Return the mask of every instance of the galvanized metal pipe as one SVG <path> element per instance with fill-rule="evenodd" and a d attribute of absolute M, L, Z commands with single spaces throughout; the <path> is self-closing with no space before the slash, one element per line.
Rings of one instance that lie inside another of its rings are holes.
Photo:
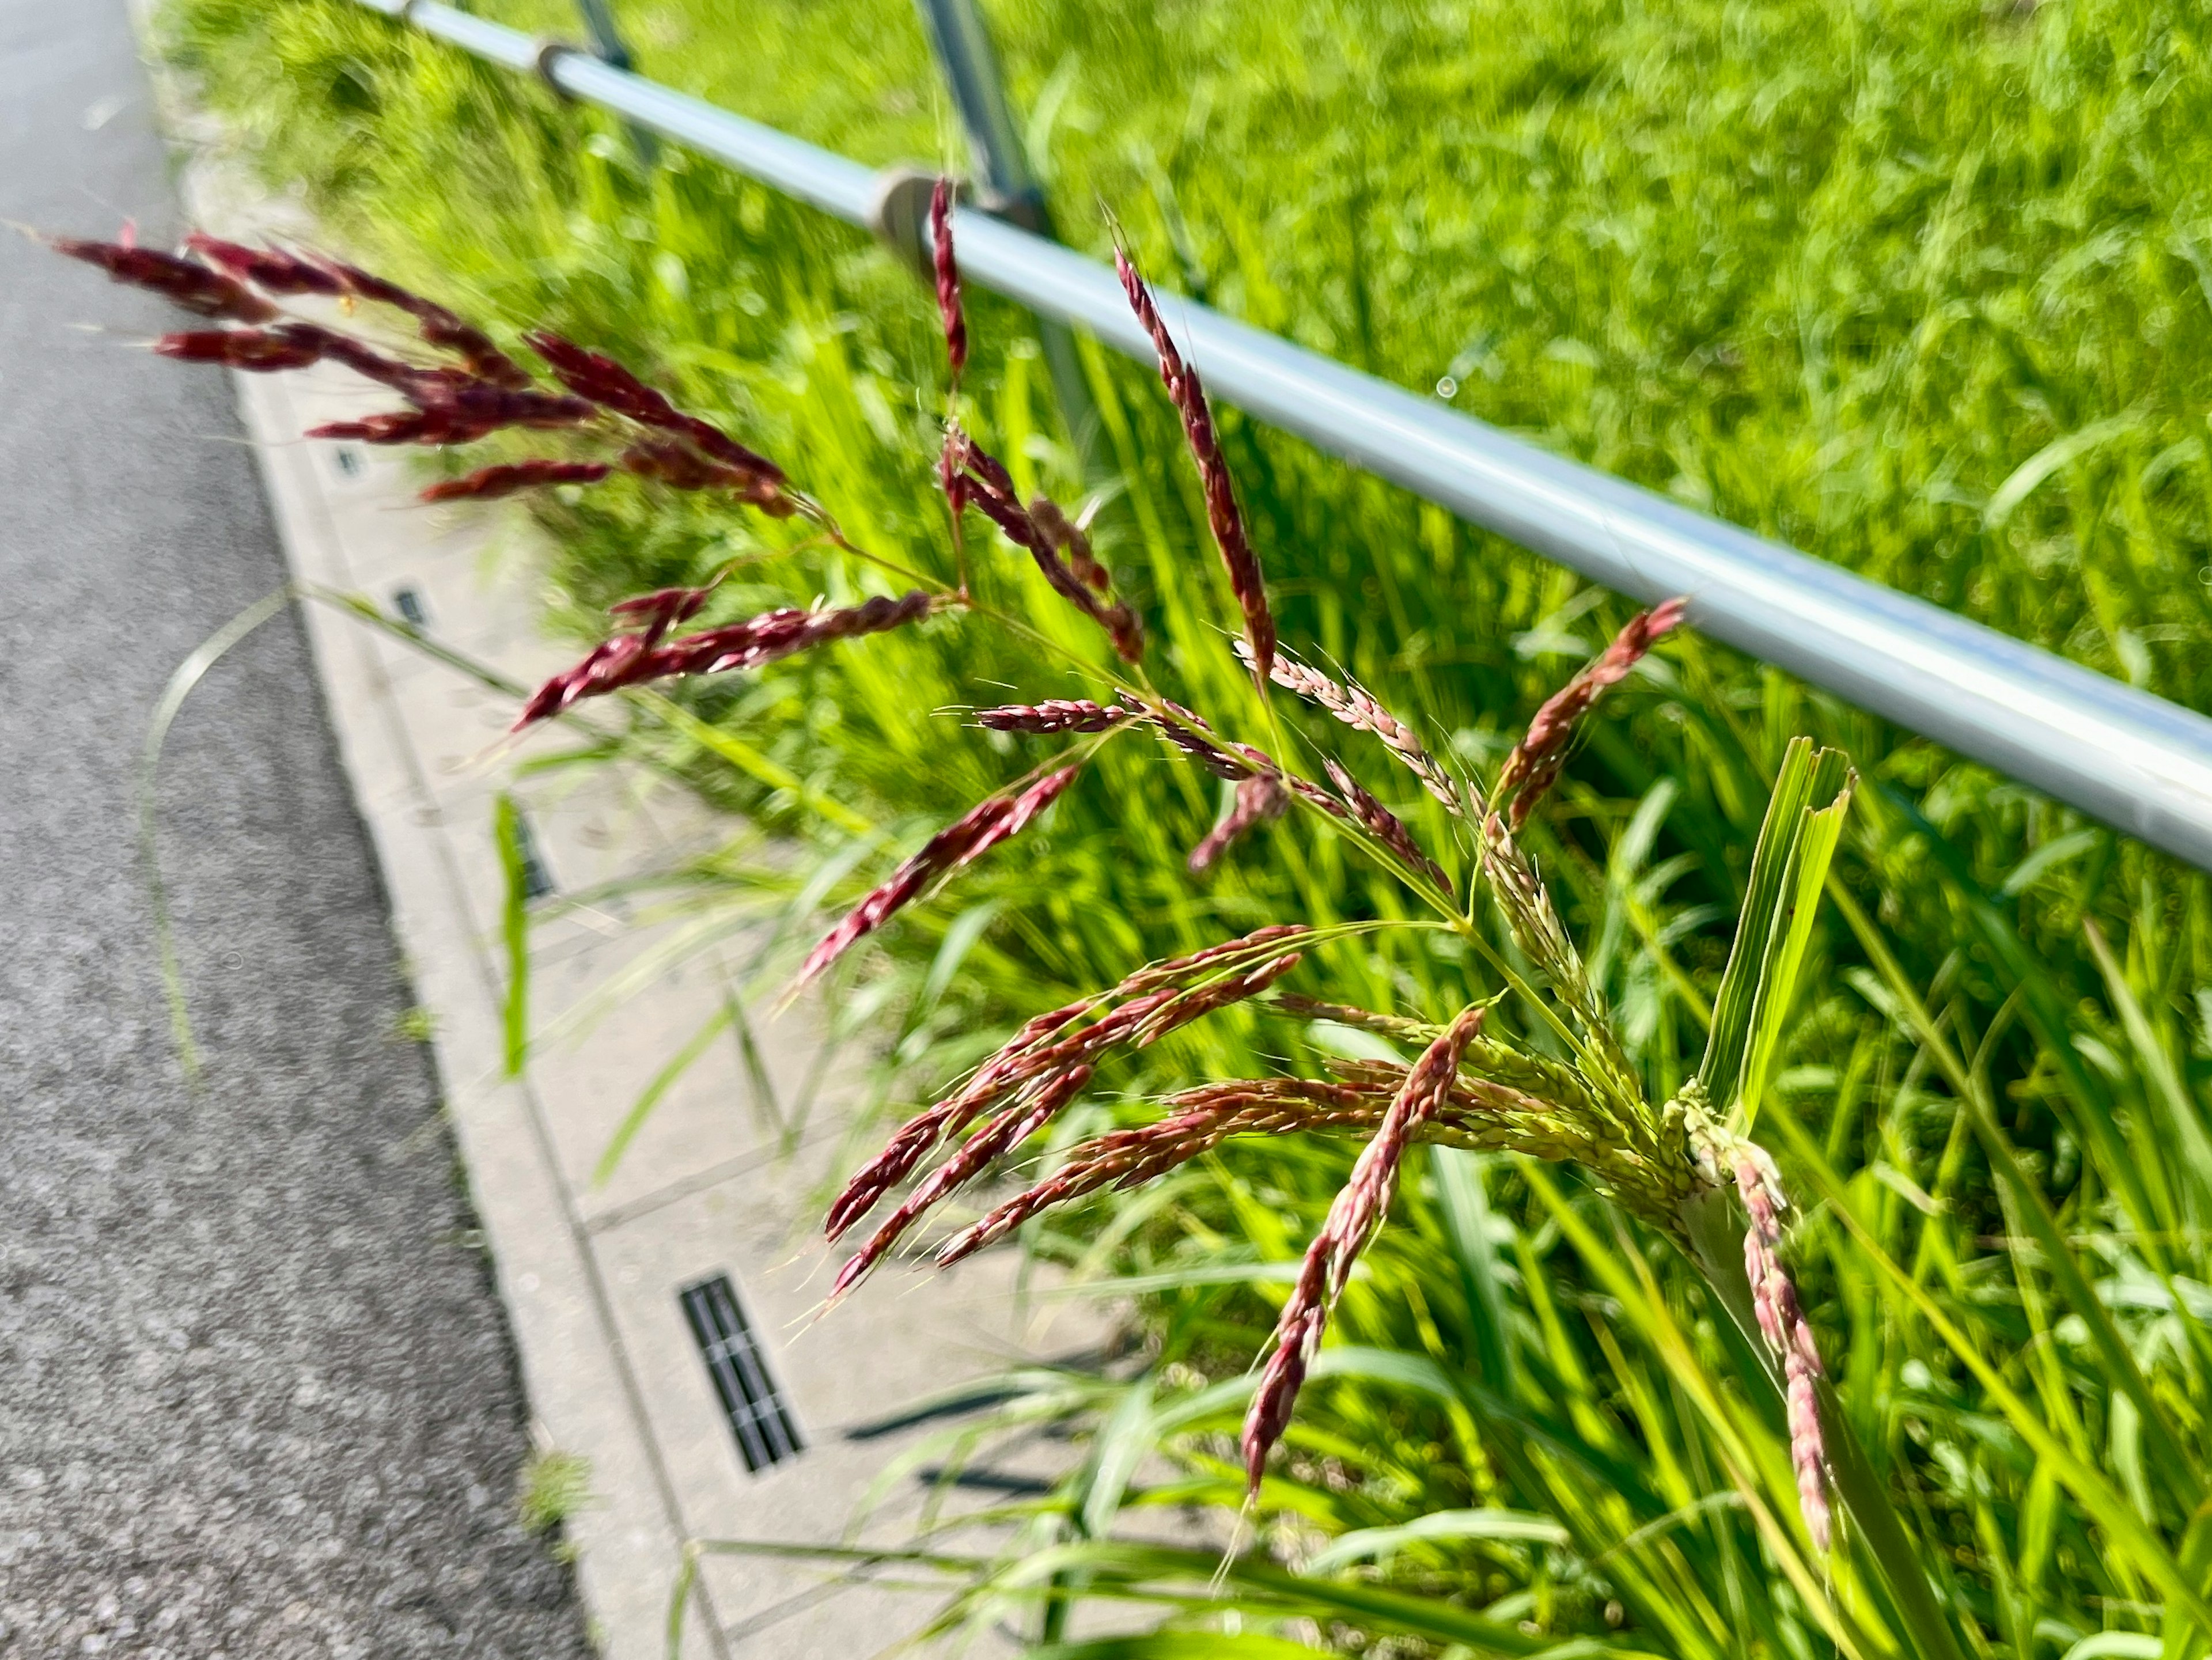
<path fill-rule="evenodd" d="M 2200 867 L 2212 870 L 2212 720 L 1511 436 L 1435 403 L 1199 306 L 1168 298 L 1163 307 L 1213 392 L 1255 416 L 1627 595 L 1644 600 L 1687 594 L 1692 623 L 1705 633 L 2023 781 Z M 546 54 L 543 70 L 563 92 L 607 108 L 851 223 L 866 222 L 872 174 L 849 160 L 572 52 Z M 963 210 L 956 219 L 964 276 L 1143 361 L 1152 354 L 1110 271 L 1098 263 L 976 211 Z M 512 69 L 537 68 L 541 51 L 527 38 L 428 0 L 359 0 Z"/>

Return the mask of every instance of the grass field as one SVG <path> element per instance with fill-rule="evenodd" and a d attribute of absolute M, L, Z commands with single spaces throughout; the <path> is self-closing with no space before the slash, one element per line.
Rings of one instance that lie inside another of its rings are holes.
<path fill-rule="evenodd" d="M 1034 1523 L 1063 1554 L 978 1594 L 1042 1603 L 1048 1626 L 1079 1593 L 1152 1592 L 1207 1651 L 1265 1653 L 1263 1628 L 1407 1654 L 1589 1639 L 1667 1654 L 2202 1655 L 2212 1621 L 2185 1610 L 2212 1571 L 2206 1130 L 2212 907 L 2203 879 L 1737 657 L 1689 641 L 1608 706 L 1536 843 L 1659 1099 L 1696 1059 L 1769 776 L 1797 731 L 1848 748 L 1867 777 L 1763 1133 L 1808 1209 L 1792 1250 L 1840 1390 L 1944 1609 L 1939 1633 L 1852 1572 L 1809 1569 L 1768 1501 L 1788 1488 L 1778 1416 L 1672 1256 L 1541 1164 L 1437 1158 L 1401 1196 L 1265 1499 L 1270 1544 L 1308 1572 L 1287 1591 L 1253 1568 L 1223 1602 L 1178 1604 L 1194 1566 L 1107 1541 L 1121 1505 L 1237 1499 L 1222 1431 L 1279 1293 L 1264 1273 L 1302 1248 L 1350 1155 L 1291 1141 L 1254 1144 L 1031 1237 L 1031 1249 L 1142 1284 L 1142 1377 L 1044 1383 L 1011 1413 L 1069 1414 L 1088 1427 L 1091 1461 Z M 992 9 L 1014 91 L 1070 240 L 1102 247 L 1103 202 L 1163 283 L 1627 476 L 2202 709 L 2212 706 L 2212 112 L 2203 16 L 2136 0 L 2009 5 L 1474 3 Z M 934 570 L 950 560 L 928 469 L 942 390 L 927 295 L 865 240 L 678 155 L 641 170 L 619 131 L 335 0 L 179 0 L 174 45 L 276 179 L 301 185 L 337 240 L 514 330 L 538 320 L 658 365 L 820 493 L 858 539 Z M 1275 829 L 1206 883 L 1180 867 L 1218 806 L 1210 783 L 1109 753 L 1028 860 L 988 866 L 891 932 L 845 992 L 849 1020 L 884 1046 L 887 1097 L 920 1098 L 1023 1018 L 1157 956 L 1276 917 L 1384 915 L 1399 900 L 1329 842 Z M 1288 639 L 1310 642 L 1483 766 L 1624 611 L 1579 580 L 1233 418 L 1226 433 Z M 684 696 L 719 739 L 641 709 L 637 739 L 821 860 L 770 867 L 744 848 L 686 876 L 702 928 L 853 889 L 1024 763 L 1012 745 L 949 741 L 963 680 L 1060 696 L 1020 654 L 934 627 Z M 632 0 L 620 8 L 645 71 L 872 161 L 955 155 L 913 14 L 894 0 L 727 8 Z M 1115 471 L 1108 555 L 1145 603 L 1179 697 L 1207 709 L 1252 709 L 1210 636 L 1228 621 L 1173 423 L 1147 374 L 1091 361 Z M 547 508 L 552 625 L 589 634 L 608 601 L 775 544 L 774 529 L 623 485 Z M 1017 314 L 979 304 L 972 421 L 1023 475 L 1072 498 L 1084 487 Z M 1255 1017 L 1152 1052 L 1091 1120 L 1192 1074 L 1311 1060 L 1312 1033 Z M 1331 962 L 1332 983 L 1384 1006 L 1447 1009 L 1469 970 L 1452 956 L 1401 950 Z M 725 586 L 715 615 L 866 585 L 859 570 L 812 551 Z M 1003 559 L 991 587 L 1078 653 L 1093 643 Z M 1188 1480 L 1142 1492 L 1128 1475 L 1150 1444 L 1174 1447 Z M 567 27 L 561 7 L 483 6 L 519 27 Z M 1389 801 L 1441 842 L 1436 815 L 1410 790 Z"/>

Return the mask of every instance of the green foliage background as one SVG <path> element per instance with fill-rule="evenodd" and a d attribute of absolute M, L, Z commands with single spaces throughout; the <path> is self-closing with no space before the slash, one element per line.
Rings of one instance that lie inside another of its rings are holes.
<path fill-rule="evenodd" d="M 1848 1571 L 1831 1587 L 1794 1542 L 1778 1411 L 1678 1264 L 1556 1170 L 1438 1158 L 1401 1199 L 1267 1497 L 1272 1545 L 1307 1574 L 1165 1612 L 1221 1653 L 1225 1607 L 1306 1639 L 1395 1651 L 1526 1651 L 1581 1638 L 1670 1654 L 2199 1654 L 2168 1585 L 2212 1579 L 2206 1365 L 2212 914 L 2203 878 L 1731 654 L 1689 640 L 1607 705 L 1534 843 L 1662 1099 L 1695 1059 L 1771 769 L 1797 731 L 1844 746 L 1867 775 L 1763 1132 L 1807 1208 L 1793 1250 L 1844 1402 L 1907 1520 L 1952 1632 L 1919 1631 Z M 2200 708 L 2211 708 L 2211 94 L 2203 13 L 2144 0 L 2026 5 L 1488 0 L 1409 6 L 1303 0 L 1274 6 L 991 5 L 989 15 L 1068 239 L 1098 250 L 1108 204 L 1162 283 L 1620 473 Z M 934 314 L 913 278 L 860 237 L 678 152 L 641 168 L 618 128 L 338 0 L 177 0 L 169 43 L 270 179 L 301 189 L 336 241 L 512 332 L 539 321 L 647 364 L 788 466 L 866 546 L 950 569 L 929 465 L 942 393 Z M 1180 867 L 1219 804 L 1210 781 L 1121 742 L 1036 836 L 888 933 L 843 992 L 851 1021 L 885 1046 L 884 1093 L 911 1103 L 1029 1014 L 1155 956 L 1274 918 L 1393 915 L 1400 898 L 1302 823 L 1266 831 L 1205 884 Z M 1035 1234 L 1030 1249 L 1142 1286 L 1143 1373 L 1038 1380 L 1006 1418 L 1071 1416 L 1091 1450 L 1072 1488 L 1025 1513 L 1046 1567 L 985 1566 L 964 1613 L 1021 1600 L 1060 1635 L 1075 1590 L 1168 1590 L 1211 1570 L 1104 1543 L 1121 1506 L 1194 1499 L 1232 1506 L 1237 1378 L 1349 1154 L 1269 1142 Z M 632 739 L 818 860 L 765 861 L 750 843 L 682 875 L 702 933 L 846 895 L 1035 756 L 937 710 L 1082 690 L 977 629 L 938 623 L 637 711 Z M 1626 612 L 1576 578 L 1232 416 L 1225 431 L 1288 640 L 1353 673 L 1478 766 Z M 624 0 L 642 70 L 871 162 L 957 156 L 917 25 L 901 0 Z M 1109 557 L 1147 609 L 1173 693 L 1260 742 L 1259 713 L 1218 641 L 1227 610 L 1176 432 L 1147 372 L 1091 355 L 1118 496 L 1103 519 Z M 608 601 L 779 546 L 780 528 L 623 483 L 546 506 L 551 625 L 594 638 Z M 973 423 L 1022 477 L 1072 499 L 1084 487 L 1018 313 L 976 301 Z M 1145 1056 L 1078 1126 L 1194 1074 L 1315 1061 L 1311 1032 L 1248 1016 Z M 1330 955 L 1304 988 L 1435 1016 L 1471 983 L 1456 957 L 1396 945 Z M 744 569 L 714 614 L 868 589 L 874 579 L 815 550 Z M 1079 652 L 1097 643 L 976 527 L 989 591 Z M 1441 848 L 1444 824 L 1374 752 L 1309 721 L 1301 744 L 1339 755 Z M 2157 1446 L 2091 1328 L 2116 1320 L 2174 1444 Z M 2081 1274 L 2056 1273 L 2006 1169 L 2048 1201 Z M 484 13 L 540 33 L 574 32 L 562 5 L 501 0 Z M 1174 1449 L 1176 1483 L 1137 1482 L 1137 1452 Z"/>

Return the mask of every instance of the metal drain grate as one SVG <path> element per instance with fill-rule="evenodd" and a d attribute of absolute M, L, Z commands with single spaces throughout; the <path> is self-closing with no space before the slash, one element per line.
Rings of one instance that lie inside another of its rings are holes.
<path fill-rule="evenodd" d="M 719 1274 L 682 1289 L 679 1299 L 749 1471 L 756 1473 L 798 1455 L 804 1444 L 788 1409 L 768 1371 L 766 1359 L 726 1275 Z"/>

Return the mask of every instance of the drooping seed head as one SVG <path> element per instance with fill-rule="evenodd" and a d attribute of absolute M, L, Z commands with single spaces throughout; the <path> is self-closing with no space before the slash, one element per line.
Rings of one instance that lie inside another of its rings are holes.
<path fill-rule="evenodd" d="M 951 222 L 953 192 L 951 179 L 939 176 L 933 191 L 930 215 L 936 295 L 942 323 L 952 386 L 957 387 L 967 358 L 968 337 Z"/>
<path fill-rule="evenodd" d="M 1625 678 L 1656 642 L 1680 623 L 1686 610 L 1686 600 L 1677 597 L 1632 618 L 1603 653 L 1540 706 L 1526 734 L 1501 769 L 1493 794 L 1497 805 L 1509 804 L 1512 827 L 1518 829 L 1558 776 L 1580 720 L 1607 690 Z"/>
<path fill-rule="evenodd" d="M 530 699 L 515 723 L 515 730 L 560 713 L 582 700 L 641 684 L 681 676 L 753 669 L 830 642 L 886 631 L 928 616 L 933 604 L 931 595 L 917 589 L 896 599 L 878 595 L 857 606 L 816 611 L 781 608 L 661 644 L 642 634 L 624 634 L 599 646 L 571 668 L 549 678 Z"/>
<path fill-rule="evenodd" d="M 526 489 L 563 483 L 591 483 L 607 477 L 611 469 L 606 463 L 528 459 L 520 462 L 488 466 L 456 479 L 431 485 L 422 491 L 418 498 L 428 504 L 467 499 L 494 499 Z"/>
<path fill-rule="evenodd" d="M 357 420 L 327 423 L 306 429 L 305 437 L 357 441 L 374 445 L 417 444 L 436 446 L 467 444 L 487 435 L 490 429 L 462 419 L 451 410 L 411 410 L 374 414 Z"/>
<path fill-rule="evenodd" d="M 920 851 L 902 864 L 888 880 L 870 893 L 817 945 L 793 983 L 801 987 L 823 972 L 845 952 L 919 895 L 939 877 L 967 864 L 1023 830 L 1073 782 L 1080 769 L 1073 765 L 1049 775 L 1014 794 L 990 797 L 932 838 Z"/>
<path fill-rule="evenodd" d="M 509 391 L 528 389 L 531 377 L 481 331 L 442 305 L 368 271 L 328 256 L 316 254 L 309 257 L 341 283 L 346 295 L 400 309 L 416 320 L 419 336 L 425 343 L 460 356 L 473 380 Z"/>
<path fill-rule="evenodd" d="M 1181 356 L 1146 284 L 1122 249 L 1116 246 L 1116 268 L 1133 311 L 1154 342 L 1162 380 L 1182 419 L 1188 443 L 1200 473 L 1210 527 L 1243 618 L 1244 633 L 1257 683 L 1264 689 L 1270 674 L 1277 645 L 1277 630 L 1266 596 L 1261 569 L 1249 542 L 1226 462 L 1199 377 Z"/>
<path fill-rule="evenodd" d="M 180 307 L 207 317 L 251 324 L 270 321 L 280 315 L 276 307 L 233 277 L 194 261 L 153 249 L 67 237 L 48 237 L 46 241 L 54 251 L 102 269 L 115 282 L 155 292 Z"/>
<path fill-rule="evenodd" d="M 286 337 L 281 332 L 251 328 L 246 329 L 189 331 L 168 333 L 157 339 L 153 349 L 157 355 L 182 362 L 213 363 L 247 372 L 267 373 L 305 368 L 320 360 L 321 353 L 316 346 Z"/>
<path fill-rule="evenodd" d="M 746 481 L 742 489 L 753 504 L 779 516 L 786 516 L 796 508 L 783 490 L 787 477 L 781 468 L 706 421 L 678 410 L 667 398 L 611 357 L 584 348 L 542 329 L 526 336 L 526 341 L 574 395 L 641 425 L 673 435 L 707 459 L 729 469 Z"/>
<path fill-rule="evenodd" d="M 1102 705 L 1088 700 L 1052 699 L 1033 705 L 1009 705 L 976 711 L 976 722 L 988 730 L 1038 734 L 1067 732 L 1091 733 L 1103 731 L 1128 718 L 1131 711 L 1121 705 Z"/>
<path fill-rule="evenodd" d="M 283 250 L 249 247 L 195 230 L 185 238 L 186 248 L 230 277 L 272 295 L 307 295 L 335 296 L 347 292 L 343 280 L 327 267 Z"/>
<path fill-rule="evenodd" d="M 1462 1011 L 1407 1072 L 1381 1126 L 1366 1146 L 1309 1250 L 1274 1332 L 1273 1348 L 1245 1420 L 1242 1438 L 1249 1491 L 1256 1496 L 1268 1453 L 1289 1426 L 1296 1400 L 1324 1331 L 1330 1307 L 1346 1285 L 1358 1257 L 1389 1207 L 1404 1152 L 1419 1129 L 1437 1115 L 1450 1094 L 1464 1051 L 1480 1031 L 1486 1011 L 1476 1006 Z"/>
<path fill-rule="evenodd" d="M 1331 780 L 1360 824 L 1405 864 L 1428 879 L 1436 888 L 1449 894 L 1453 886 L 1441 866 L 1418 845 L 1410 829 L 1333 758 L 1327 758 L 1324 764 Z"/>
<path fill-rule="evenodd" d="M 1252 830 L 1280 816 L 1290 802 L 1280 775 L 1272 770 L 1256 772 L 1237 783 L 1231 809 L 1188 855 L 1188 866 L 1194 874 L 1205 873 L 1237 841 Z"/>

